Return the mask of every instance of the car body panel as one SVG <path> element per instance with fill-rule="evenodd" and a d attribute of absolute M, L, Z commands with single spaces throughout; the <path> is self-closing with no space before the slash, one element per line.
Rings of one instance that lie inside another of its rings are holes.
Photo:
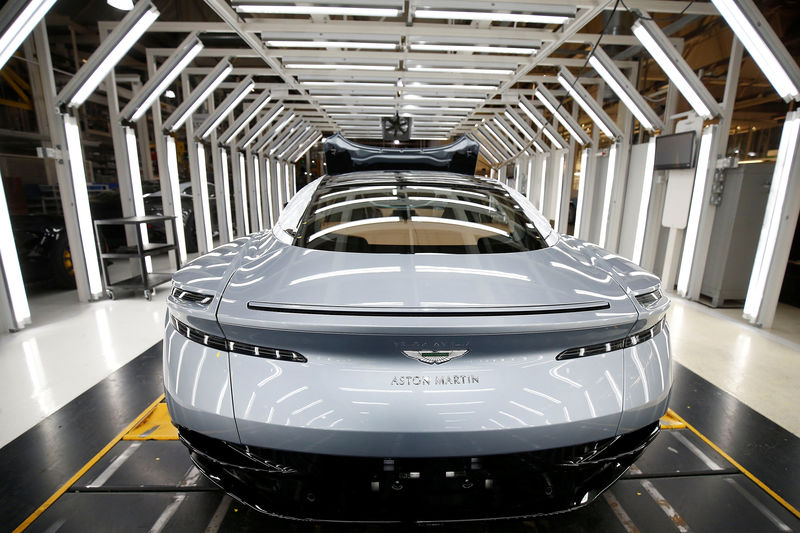
<path fill-rule="evenodd" d="M 320 179 L 304 187 L 287 206 L 275 228 L 226 244 L 191 262 L 173 276 L 176 291 L 167 300 L 172 319 L 166 330 L 164 375 L 169 410 L 199 468 L 235 487 L 235 495 L 262 510 L 304 517 L 337 517 L 333 494 L 325 512 L 306 511 L 296 497 L 313 485 L 323 492 L 328 469 L 298 473 L 313 464 L 353 464 L 359 475 L 374 476 L 372 461 L 462 460 L 477 457 L 527 461 L 525 453 L 550 460 L 564 492 L 542 509 L 556 510 L 584 505 L 617 479 L 653 438 L 668 402 L 672 381 L 668 327 L 661 327 L 670 301 L 659 293 L 655 302 L 636 298 L 659 289 L 659 279 L 630 261 L 577 238 L 556 234 L 525 198 L 507 187 L 475 178 L 476 187 L 496 186 L 515 201 L 545 242 L 542 248 L 510 253 L 371 253 L 323 251 L 292 244 L 307 205 L 322 187 Z M 336 186 L 369 187 L 372 180 L 416 180 L 414 172 L 374 172 L 336 176 Z M 447 174 L 428 172 L 417 174 L 424 184 L 447 183 Z M 536 462 L 532 474 L 547 488 L 547 467 Z M 181 290 L 212 297 L 203 304 L 182 298 Z M 217 337 L 217 349 L 202 345 L 203 334 Z M 354 481 L 353 491 L 370 490 Z M 474 179 L 455 175 L 458 183 Z M 248 345 L 265 351 L 242 351 Z M 604 345 L 604 354 L 591 350 Z"/>

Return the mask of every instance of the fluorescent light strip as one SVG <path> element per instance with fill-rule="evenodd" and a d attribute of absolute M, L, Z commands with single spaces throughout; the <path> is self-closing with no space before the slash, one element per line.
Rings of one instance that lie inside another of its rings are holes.
<path fill-rule="evenodd" d="M 464 103 L 478 103 L 483 101 L 483 98 L 457 97 L 449 97 L 429 96 L 414 94 L 408 94 L 404 93 L 401 98 L 403 99 L 424 102 L 441 102 Z"/>
<path fill-rule="evenodd" d="M 607 248 L 608 229 L 613 189 L 616 176 L 616 159 L 618 147 L 618 143 L 614 143 L 609 149 L 606 176 L 603 199 L 600 233 L 598 240 L 600 247 Z"/>
<path fill-rule="evenodd" d="M 405 84 L 407 88 L 435 89 L 454 90 L 471 90 L 485 92 L 497 89 L 498 85 L 479 85 L 457 84 L 431 84 L 420 82 L 413 82 Z"/>
<path fill-rule="evenodd" d="M 303 138 L 307 133 L 310 130 L 311 126 L 309 125 L 298 131 L 301 133 L 295 135 L 295 141 L 289 142 L 282 152 L 278 154 L 277 158 L 280 160 L 283 160 L 286 154 L 292 151 Z"/>
<path fill-rule="evenodd" d="M 651 137 L 648 143 L 647 151 L 645 161 L 642 190 L 640 200 L 634 239 L 634 247 L 632 257 L 632 261 L 641 266 L 646 226 L 653 180 L 655 153 L 655 147 L 656 137 Z"/>
<path fill-rule="evenodd" d="M 323 136 L 320 132 L 309 143 L 298 155 L 293 158 L 292 163 L 295 163 L 307 153 Z"/>
<path fill-rule="evenodd" d="M 563 109 L 553 100 L 552 103 L 549 97 L 549 91 L 546 95 L 542 88 L 537 88 L 534 94 L 548 109 L 553 115 L 579 144 L 585 145 L 586 141 L 583 136 L 579 135 L 575 127 L 573 126 L 571 117 L 567 118 L 563 112 L 562 114 Z M 576 122 L 577 129 L 581 128 Z"/>
<path fill-rule="evenodd" d="M 677 292 L 684 297 L 688 295 L 690 279 L 694 260 L 695 248 L 699 231 L 701 212 L 703 208 L 706 185 L 711 155 L 712 142 L 714 138 L 715 127 L 706 127 L 702 135 L 700 145 L 688 220 L 686 230 L 680 269 L 677 282 Z"/>
<path fill-rule="evenodd" d="M 449 73 L 472 74 L 503 75 L 511 75 L 515 71 L 508 69 L 469 68 L 446 67 L 412 66 L 406 69 L 410 72 L 426 72 Z"/>
<path fill-rule="evenodd" d="M 579 82 L 567 71 L 562 66 L 562 70 L 558 75 L 558 80 L 568 93 L 579 105 L 608 138 L 613 139 L 622 136 L 622 134 L 597 102 L 590 96 Z"/>
<path fill-rule="evenodd" d="M 389 42 L 365 42 L 343 41 L 312 41 L 290 40 L 269 40 L 265 42 L 270 47 L 293 48 L 331 48 L 356 49 L 394 50 L 398 48 L 398 44 Z"/>
<path fill-rule="evenodd" d="M 335 88 L 344 87 L 357 87 L 361 88 L 372 87 L 395 87 L 395 83 L 389 82 L 350 82 L 328 81 L 301 81 L 302 84 L 309 87 L 319 86 L 320 87 L 337 87 Z"/>
<path fill-rule="evenodd" d="M 500 144 L 507 152 L 513 156 L 517 151 L 512 148 L 507 144 L 504 141 L 500 136 L 500 135 L 495 132 L 487 122 L 483 124 L 484 129 L 490 133 Z"/>
<path fill-rule="evenodd" d="M 88 196 L 83 154 L 78 122 L 76 117 L 68 115 L 63 115 L 66 141 L 66 146 L 72 177 L 75 209 L 77 213 L 79 237 L 88 280 L 88 289 L 91 296 L 96 297 L 102 294 L 103 287 L 98 260 L 92 218 Z"/>
<path fill-rule="evenodd" d="M 461 52 L 484 53 L 512 54 L 527 55 L 535 54 L 538 49 L 532 48 L 494 46 L 466 45 L 440 44 L 417 44 L 413 43 L 409 45 L 410 50 L 425 51 L 444 51 L 448 52 L 453 51 Z"/>
<path fill-rule="evenodd" d="M 675 62 L 668 56 L 666 52 L 641 22 L 637 20 L 632 29 L 633 33 L 680 91 L 697 114 L 704 118 L 709 118 L 715 115 L 703 101 L 701 97 L 689 81 L 679 69 Z"/>
<path fill-rule="evenodd" d="M 568 21 L 572 17 L 560 15 L 538 14 L 506 13 L 469 11 L 432 10 L 424 9 L 417 9 L 414 14 L 415 18 L 430 19 L 459 20 L 477 20 L 511 22 L 542 24 L 563 24 Z"/>
<path fill-rule="evenodd" d="M 562 208 L 563 202 L 562 200 L 564 184 L 564 172 L 566 153 L 563 152 L 555 154 L 557 159 L 556 173 L 557 179 L 557 185 L 555 197 L 556 199 L 556 213 L 554 217 L 555 228 L 556 232 L 560 232 L 560 223 L 562 215 Z"/>
<path fill-rule="evenodd" d="M 228 159 L 227 151 L 223 148 L 217 147 L 212 148 L 218 151 L 221 165 L 222 179 L 222 192 L 217 194 L 222 194 L 222 200 L 225 206 L 225 222 L 227 230 L 227 234 L 222 237 L 223 242 L 233 240 L 232 210 L 232 206 L 230 201 Z"/>
<path fill-rule="evenodd" d="M 285 68 L 290 69 L 335 70 L 355 70 L 378 71 L 396 71 L 396 65 L 373 65 L 357 64 L 311 63 L 307 64 L 303 63 L 289 63 L 284 65 Z"/>
<path fill-rule="evenodd" d="M 545 212 L 544 211 L 546 184 L 547 169 L 548 157 L 544 156 L 541 159 L 540 177 L 539 186 L 539 204 L 538 208 L 541 213 Z"/>
<path fill-rule="evenodd" d="M 284 119 L 253 146 L 252 151 L 259 153 L 263 151 L 277 136 L 286 127 L 291 123 L 293 127 L 299 123 L 301 119 L 297 118 L 296 113 L 291 112 Z"/>
<path fill-rule="evenodd" d="M 492 120 L 500 129 L 520 150 L 525 150 L 522 144 L 518 142 L 514 135 L 505 127 L 497 117 L 492 117 Z"/>
<path fill-rule="evenodd" d="M 787 114 L 783 129 L 771 186 L 765 213 L 765 217 L 756 252 L 743 312 L 745 317 L 754 322 L 758 323 L 761 315 L 763 301 L 772 264 L 774 260 L 774 252 L 784 219 L 784 203 L 792 178 L 792 169 L 795 163 L 796 152 L 800 134 L 800 113 L 795 111 Z"/>
<path fill-rule="evenodd" d="M 31 32 L 35 26 L 39 23 L 54 4 L 56 0 L 33 0 L 28 2 L 13 21 L 3 32 L 0 36 L 0 70 L 4 66 L 14 53 L 22 44 Z M 25 304 L 27 307 L 27 299 L 25 299 Z"/>
<path fill-rule="evenodd" d="M 617 82 L 596 58 L 592 56 L 589 61 L 592 66 L 606 82 L 625 105 L 632 112 L 643 127 L 651 131 L 655 130 L 654 126 L 645 115 L 638 105 L 635 104 L 628 94 Z"/>
<path fill-rule="evenodd" d="M 136 95 L 128 102 L 120 113 L 121 119 L 133 122 L 138 121 L 184 69 L 188 66 L 204 47 L 202 42 L 197 38 L 197 34 L 193 31 L 163 63 L 144 85 Z"/>
<path fill-rule="evenodd" d="M 507 111 L 504 111 L 504 115 L 518 130 L 522 132 L 523 136 L 525 137 L 527 141 L 532 141 L 533 137 L 529 134 L 517 120 L 517 119 Z"/>
<path fill-rule="evenodd" d="M 233 68 L 225 59 L 226 67 L 223 62 L 209 74 L 187 98 L 173 115 L 168 118 L 164 126 L 168 131 L 173 132 L 180 128 L 196 109 L 205 102 L 209 96 L 226 77 L 232 72 Z M 177 119 L 173 118 L 174 114 L 181 111 L 180 107 L 184 106 L 187 102 L 191 102 L 182 112 Z"/>
<path fill-rule="evenodd" d="M 580 238 L 580 232 L 583 218 L 582 216 L 582 212 L 585 201 L 584 195 L 586 194 L 586 175 L 588 170 L 589 160 L 591 149 L 587 147 L 582 150 L 581 155 L 581 166 L 579 173 L 576 209 L 576 213 L 573 231 L 573 236 Z"/>
<path fill-rule="evenodd" d="M 14 321 L 14 329 L 20 329 L 30 322 L 30 310 L 21 271 L 10 218 L 4 188 L 0 185 L 0 266 L 3 270 L 5 284 Z"/>
<path fill-rule="evenodd" d="M 234 122 L 218 139 L 221 144 L 227 144 L 241 132 L 244 128 L 272 99 L 269 90 L 264 90 L 239 116 Z"/>
<path fill-rule="evenodd" d="M 142 15 L 140 19 L 126 32 L 118 42 L 92 71 L 88 77 L 67 103 L 69 107 L 75 107 L 83 104 L 117 64 L 155 21 L 159 15 L 159 11 L 153 7 Z M 92 57 L 83 66 L 92 65 Z M 105 39 L 111 39 L 115 37 L 113 32 Z M 83 68 L 82 67 L 73 79 L 77 78 Z M 102 44 L 98 50 L 102 50 Z"/>
<path fill-rule="evenodd" d="M 526 114 L 539 129 L 543 128 L 545 124 L 543 117 L 537 116 L 524 104 L 521 99 L 518 103 L 518 107 Z"/>
<path fill-rule="evenodd" d="M 396 98 L 393 96 L 385 96 L 363 95 L 313 95 L 312 97 L 317 100 L 343 100 L 366 101 L 390 101 Z"/>
<path fill-rule="evenodd" d="M 401 106 L 403 110 L 404 109 L 422 111 L 426 110 L 432 113 L 462 113 L 467 113 L 471 112 L 474 108 L 460 107 L 448 107 L 442 108 L 427 106 L 421 106 L 410 104 L 406 104 Z"/>
<path fill-rule="evenodd" d="M 270 110 L 266 115 L 259 120 L 251 131 L 247 133 L 240 144 L 240 148 L 243 149 L 250 145 L 255 140 L 257 136 L 267 128 L 279 115 L 284 110 L 285 106 L 282 104 L 278 104 Z"/>
<path fill-rule="evenodd" d="M 288 14 L 311 15 L 329 15 L 352 16 L 377 17 L 396 17 L 400 14 L 400 9 L 380 8 L 345 7 L 335 6 L 303 6 L 283 5 L 241 4 L 234 7 L 236 11 L 242 13 L 265 14 Z"/>
<path fill-rule="evenodd" d="M 786 100 L 795 99 L 800 95 L 799 87 L 790 77 L 787 69 L 794 71 L 796 80 L 798 77 L 796 64 L 787 64 L 779 59 L 775 52 L 786 52 L 781 55 L 789 61 L 794 62 L 783 44 L 755 5 L 748 0 L 712 0 L 712 2 L 743 44 L 780 96 Z M 747 15 L 740 4 L 745 4 L 752 16 Z M 773 44 L 771 48 L 763 38 L 768 36 Z M 783 47 L 783 50 L 775 50 L 776 47 Z"/>
<path fill-rule="evenodd" d="M 229 94 L 217 108 L 198 128 L 197 135 L 203 139 L 207 138 L 222 122 L 229 114 L 232 110 L 236 108 L 247 95 L 255 89 L 255 83 L 250 75 L 235 89 Z"/>

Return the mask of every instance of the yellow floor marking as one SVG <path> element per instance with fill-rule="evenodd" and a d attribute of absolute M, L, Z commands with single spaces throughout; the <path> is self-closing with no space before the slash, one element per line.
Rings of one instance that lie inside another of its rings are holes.
<path fill-rule="evenodd" d="M 677 419 L 706 443 L 733 465 L 746 476 L 780 504 L 797 517 L 800 518 L 800 512 L 745 468 L 704 435 L 674 412 L 672 412 L 673 416 Z"/>
<path fill-rule="evenodd" d="M 177 440 L 177 432 L 171 422 L 162 394 L 64 484 L 46 501 L 11 533 L 21 533 L 62 495 L 96 463 L 121 440 Z M 660 422 L 662 429 L 679 429 L 688 428 L 769 495 L 798 518 L 800 518 L 800 512 L 766 485 L 700 432 L 676 413 L 670 409 Z M 152 429 L 148 436 L 142 435 Z"/>
<path fill-rule="evenodd" d="M 129 431 L 123 438 L 123 440 L 178 440 L 178 432 L 176 427 L 171 423 L 171 419 L 166 404 L 162 402 L 157 405 L 140 423 Z"/>
<path fill-rule="evenodd" d="M 162 394 L 151 404 L 124 429 L 79 470 L 23 522 L 17 528 L 13 530 L 13 533 L 20 533 L 29 527 L 31 523 L 35 520 L 43 513 L 95 464 L 123 438 L 131 429 L 135 427 L 155 409 L 158 404 L 162 402 L 164 398 L 164 394 Z"/>
<path fill-rule="evenodd" d="M 662 417 L 660 421 L 660 425 L 661 429 L 684 429 L 687 427 L 685 421 L 678 416 L 675 412 L 670 409 L 668 409 L 667 413 Z"/>

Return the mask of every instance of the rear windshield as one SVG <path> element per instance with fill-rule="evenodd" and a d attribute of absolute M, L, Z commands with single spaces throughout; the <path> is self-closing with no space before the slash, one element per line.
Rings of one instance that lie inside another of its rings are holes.
<path fill-rule="evenodd" d="M 510 195 L 500 187 L 490 184 L 467 185 L 467 180 L 457 184 L 440 184 L 404 182 L 366 184 L 362 181 L 351 185 L 321 184 L 314 196 L 298 229 L 295 245 L 312 249 L 366 253 L 439 253 L 462 254 L 501 253 L 528 251 L 548 247 L 543 237 Z"/>

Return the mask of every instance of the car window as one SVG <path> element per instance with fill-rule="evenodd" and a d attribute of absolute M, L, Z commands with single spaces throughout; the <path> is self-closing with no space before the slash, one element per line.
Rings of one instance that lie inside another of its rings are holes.
<path fill-rule="evenodd" d="M 457 183 L 416 182 L 407 179 L 367 185 L 363 181 L 350 184 L 324 183 L 318 188 L 307 209 L 294 244 L 305 248 L 351 252 L 374 253 L 446 253 L 469 254 L 519 252 L 547 247 L 545 240 L 517 202 L 506 190 L 494 184 L 461 180 Z"/>

